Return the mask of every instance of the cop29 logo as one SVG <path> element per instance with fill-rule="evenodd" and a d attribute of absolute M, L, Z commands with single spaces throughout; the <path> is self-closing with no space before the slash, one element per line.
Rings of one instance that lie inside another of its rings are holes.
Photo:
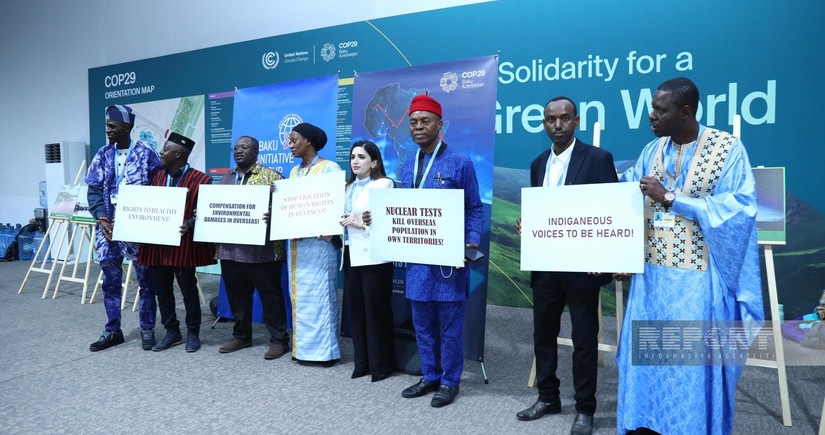
<path fill-rule="evenodd" d="M 270 70 L 275 68 L 278 66 L 280 59 L 279 53 L 276 51 L 271 51 L 263 54 L 262 59 L 262 64 L 265 69 Z"/>
<path fill-rule="evenodd" d="M 458 75 L 454 72 L 448 72 L 450 71 L 444 73 L 444 74 L 440 80 L 440 86 L 442 90 L 446 93 L 448 93 L 456 89 L 458 85 Z"/>
<path fill-rule="evenodd" d="M 328 62 L 335 58 L 336 54 L 336 50 L 335 46 L 331 43 L 325 43 L 320 52 L 321 55 L 324 61 Z"/>

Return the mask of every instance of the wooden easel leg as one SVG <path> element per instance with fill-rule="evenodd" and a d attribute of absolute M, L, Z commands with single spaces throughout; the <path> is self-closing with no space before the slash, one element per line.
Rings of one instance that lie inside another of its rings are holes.
<path fill-rule="evenodd" d="M 68 228 L 68 221 L 64 219 L 56 220 L 58 227 L 55 231 L 60 233 L 59 237 L 53 241 L 58 243 L 58 247 L 56 255 L 52 264 L 51 270 L 42 294 L 42 299 L 46 299 L 50 285 L 63 250 L 64 241 Z"/>
<path fill-rule="evenodd" d="M 67 256 L 63 262 L 56 286 L 53 293 L 52 299 L 56 299 L 57 294 L 61 285 L 63 276 L 64 276 L 66 266 L 69 262 L 69 258 L 71 255 L 74 241 L 77 233 L 80 226 L 76 225 L 73 230 L 71 236 L 69 240 Z M 77 259 L 75 259 L 75 264 L 73 267 L 73 276 L 76 271 L 77 267 Z"/>
<path fill-rule="evenodd" d="M 791 416 L 784 351 L 783 340 L 779 323 L 778 300 L 774 264 L 771 245 L 764 245 L 764 249 L 766 268 L 766 274 L 768 282 L 769 300 L 772 322 L 771 329 L 772 327 L 775 348 L 781 404 L 784 426 L 792 426 Z"/>

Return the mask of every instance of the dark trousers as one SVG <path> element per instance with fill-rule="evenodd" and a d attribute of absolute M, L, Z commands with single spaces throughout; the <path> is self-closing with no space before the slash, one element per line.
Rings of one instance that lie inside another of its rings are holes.
<path fill-rule="evenodd" d="M 367 371 L 374 375 L 384 375 L 395 371 L 394 337 L 392 308 L 391 304 L 393 265 L 389 263 L 365 266 L 350 267 L 349 247 L 345 247 L 344 272 L 345 277 L 344 294 L 344 305 L 348 310 L 354 353 L 354 371 Z"/>
<path fill-rule="evenodd" d="M 550 402 L 559 397 L 559 379 L 556 374 L 558 363 L 558 348 L 557 339 L 560 328 L 560 319 L 566 303 L 569 307 L 572 330 L 572 340 L 574 347 L 572 358 L 573 381 L 575 390 L 576 409 L 578 413 L 593 415 L 596 408 L 596 397 L 598 354 L 598 333 L 599 329 L 598 308 L 599 288 L 575 288 L 569 284 L 564 273 L 542 272 L 538 273 L 533 285 L 534 299 L 534 348 L 537 370 L 537 383 L 540 401 Z"/>
<path fill-rule="evenodd" d="M 173 279 L 177 281 L 182 294 L 186 313 L 185 321 L 187 328 L 198 334 L 201 322 L 201 307 L 197 289 L 197 284 L 194 267 L 186 268 L 167 266 L 148 266 L 149 273 L 157 298 L 157 303 L 161 316 L 161 322 L 167 330 L 180 330 L 180 323 L 176 316 L 176 305 L 173 286 Z"/>
<path fill-rule="evenodd" d="M 288 344 L 289 338 L 286 332 L 286 311 L 280 282 L 283 262 L 277 261 L 262 263 L 245 263 L 228 260 L 221 260 L 221 268 L 227 296 L 234 320 L 233 337 L 245 341 L 252 341 L 252 322 L 253 292 L 257 289 L 261 301 L 264 324 L 271 336 L 270 343 L 281 342 Z"/>

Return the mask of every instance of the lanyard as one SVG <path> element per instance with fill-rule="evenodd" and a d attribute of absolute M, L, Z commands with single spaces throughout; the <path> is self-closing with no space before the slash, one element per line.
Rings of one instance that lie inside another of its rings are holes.
<path fill-rule="evenodd" d="M 191 166 L 187 163 L 184 167 L 180 176 L 175 184 L 175 187 L 179 187 L 178 186 L 183 177 L 190 167 Z M 167 180 L 166 185 L 167 187 L 171 185 L 171 182 L 173 178 L 172 175 L 167 172 Z"/>
<path fill-rule="evenodd" d="M 129 150 L 124 161 L 122 174 L 118 172 L 117 158 L 117 147 L 115 147 L 115 165 L 114 165 L 116 180 L 117 181 L 116 186 L 118 190 L 121 183 L 126 172 L 126 166 L 128 162 L 132 152 L 134 148 L 134 142 L 130 140 Z"/>
<path fill-rule="evenodd" d="M 415 186 L 419 169 L 419 160 L 421 149 L 419 148 L 416 153 L 416 157 L 412 182 L 414 188 L 422 188 L 433 163 L 435 159 L 442 144 L 441 140 L 439 143 L 434 150 L 432 154 L 432 157 L 428 163 L 422 176 L 421 181 L 418 186 Z"/>
<path fill-rule="evenodd" d="M 247 176 L 248 176 L 252 169 L 251 167 L 250 170 L 246 172 L 241 175 L 240 169 L 237 169 L 235 173 L 235 185 L 241 184 L 245 184 L 244 180 L 246 180 Z"/>
<path fill-rule="evenodd" d="M 309 165 L 306 169 L 306 171 L 302 173 L 302 169 L 299 165 L 296 175 L 298 177 L 308 175 L 313 165 L 315 164 L 319 157 L 320 156 L 316 154 L 316 155 L 312 160 Z"/>

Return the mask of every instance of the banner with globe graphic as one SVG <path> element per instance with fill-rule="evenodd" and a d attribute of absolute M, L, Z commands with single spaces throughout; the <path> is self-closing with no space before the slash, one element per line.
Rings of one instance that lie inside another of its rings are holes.
<path fill-rule="evenodd" d="M 408 111 L 412 98 L 417 95 L 427 93 L 442 104 L 443 112 L 441 138 L 452 148 L 470 157 L 475 168 L 484 209 L 484 225 L 481 247 L 482 252 L 489 253 L 491 212 L 493 187 L 493 164 L 495 136 L 498 57 L 489 56 L 411 67 L 357 74 L 354 82 L 352 112 L 352 141 L 371 140 L 381 149 L 387 175 L 398 181 L 401 163 L 407 158 L 413 158 L 418 147 L 410 137 Z M 465 358 L 483 362 L 484 336 L 486 319 L 488 256 L 474 263 L 468 263 L 471 268 L 471 285 L 464 326 L 464 342 Z M 394 279 L 393 310 L 396 327 L 410 327 L 410 309 L 404 295 L 404 272 L 397 270 Z"/>
<path fill-rule="evenodd" d="M 300 159 L 295 159 L 288 147 L 289 134 L 294 126 L 302 122 L 307 122 L 317 126 L 327 133 L 329 143 L 317 153 L 324 158 L 335 161 L 335 143 L 338 84 L 338 75 L 320 77 L 266 85 L 236 90 L 234 98 L 232 125 L 232 146 L 240 136 L 251 136 L 259 140 L 259 149 L 258 162 L 265 166 L 276 170 L 287 176 L 295 165 L 300 164 Z M 229 148 L 229 168 L 235 167 L 232 147 Z"/>

